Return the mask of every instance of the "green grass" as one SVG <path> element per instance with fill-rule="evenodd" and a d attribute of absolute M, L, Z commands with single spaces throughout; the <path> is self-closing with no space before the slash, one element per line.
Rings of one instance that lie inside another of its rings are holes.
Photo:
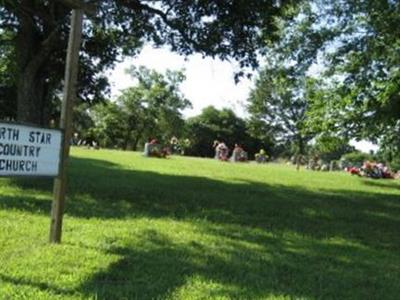
<path fill-rule="evenodd" d="M 298 172 L 290 166 L 278 165 L 231 164 L 203 159 L 175 157 L 166 160 L 142 158 L 138 153 L 73 149 L 70 169 L 68 197 L 61 245 L 48 245 L 52 182 L 48 179 L 0 179 L 0 299 L 294 299 L 400 299 L 400 182 L 357 178 L 344 173 L 320 173 L 302 170 Z"/>

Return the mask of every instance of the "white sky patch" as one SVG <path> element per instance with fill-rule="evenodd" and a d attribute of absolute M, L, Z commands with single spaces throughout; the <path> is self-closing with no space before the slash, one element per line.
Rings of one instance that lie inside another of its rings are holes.
<path fill-rule="evenodd" d="M 367 153 L 371 152 L 369 151 L 377 152 L 379 148 L 379 146 L 370 142 L 362 140 L 363 141 L 358 141 L 352 140 L 351 142 L 350 140 L 350 145 L 354 146 L 357 150 Z"/>
<path fill-rule="evenodd" d="M 175 70 L 185 69 L 186 80 L 181 85 L 181 90 L 186 98 L 192 102 L 193 108 L 184 111 L 185 117 L 191 117 L 199 114 L 204 107 L 212 105 L 219 109 L 225 107 L 230 108 L 239 116 L 245 116 L 245 110 L 243 106 L 253 85 L 252 80 L 242 78 L 238 84 L 235 84 L 234 77 L 234 73 L 238 71 L 239 67 L 233 63 L 210 58 L 202 58 L 201 54 L 192 55 L 186 58 L 177 54 L 171 52 L 166 48 L 155 49 L 147 45 L 138 56 L 134 58 L 127 58 L 116 66 L 114 70 L 110 72 L 110 77 L 112 98 L 117 97 L 122 89 L 135 85 L 135 81 L 130 76 L 125 73 L 125 69 L 133 65 L 138 66 L 142 65 L 160 72 L 164 72 L 168 69 Z"/>

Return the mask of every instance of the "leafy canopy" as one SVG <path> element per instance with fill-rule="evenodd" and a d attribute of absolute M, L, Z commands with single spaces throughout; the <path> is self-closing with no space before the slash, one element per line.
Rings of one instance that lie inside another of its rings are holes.
<path fill-rule="evenodd" d="M 353 137 L 358 139 L 363 138 L 371 140 L 379 139 L 398 126 L 400 117 L 400 54 L 398 50 L 400 46 L 400 2 L 388 0 L 341 0 L 337 1 L 319 0 L 312 0 L 310 10 L 301 12 L 306 16 L 315 18 L 314 25 L 305 29 L 305 34 L 318 33 L 321 38 L 314 61 L 324 68 L 320 75 L 309 87 L 314 91 L 310 104 L 309 125 L 322 131 L 329 131 Z M 310 47 L 302 44 L 301 49 Z"/>
<path fill-rule="evenodd" d="M 113 1 L 87 1 L 95 8 L 96 12 L 88 16 L 84 23 L 80 63 L 79 94 L 82 99 L 92 102 L 101 100 L 108 89 L 108 80 L 103 72 L 114 65 L 116 61 L 125 55 L 135 55 L 144 43 L 151 43 L 156 46 L 168 45 L 172 51 L 185 55 L 196 53 L 223 59 L 237 59 L 243 68 L 257 66 L 257 54 L 267 36 L 273 39 L 276 31 L 274 17 L 279 15 L 289 6 L 296 2 L 291 0 L 246 0 L 227 1 L 209 0 L 192 1 L 178 0 L 170 1 L 117 0 Z M 77 0 L 34 1 L 20 0 L 1 0 L 0 5 L 0 39 L 8 41 L 0 43 L 0 51 L 8 62 L 6 69 L 2 68 L 1 72 L 10 73 L 12 77 L 2 89 L 22 90 L 21 78 L 30 83 L 31 97 L 21 93 L 17 95 L 18 103 L 27 104 L 23 107 L 33 111 L 44 109 L 39 104 L 45 100 L 42 106 L 52 105 L 51 100 L 60 92 L 64 71 L 66 46 L 69 29 L 68 19 L 71 7 L 82 7 L 84 2 Z M 20 115 L 27 119 L 31 116 L 27 113 Z M 10 47 L 8 53 L 4 47 Z"/>
<path fill-rule="evenodd" d="M 122 91 L 116 102 L 108 102 L 105 104 L 101 104 L 94 108 L 93 116 L 95 128 L 95 135 L 102 146 L 125 148 L 131 147 L 135 150 L 139 143 L 144 141 L 150 137 L 159 139 L 163 141 L 169 140 L 173 136 L 181 136 L 184 124 L 181 112 L 186 108 L 190 107 L 191 103 L 183 96 L 178 87 L 185 78 L 183 71 L 173 71 L 167 70 L 165 74 L 162 74 L 142 66 L 138 68 L 132 67 L 127 71 L 137 80 L 137 84 Z"/>

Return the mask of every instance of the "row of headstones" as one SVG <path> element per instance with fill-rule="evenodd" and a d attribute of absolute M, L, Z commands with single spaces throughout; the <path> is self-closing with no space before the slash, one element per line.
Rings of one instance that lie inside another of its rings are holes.
<path fill-rule="evenodd" d="M 313 160 L 309 160 L 305 167 L 308 169 L 318 171 L 340 171 L 345 169 L 346 168 L 354 166 L 350 162 L 343 160 L 341 160 L 337 161 L 333 160 L 328 163 L 321 160 L 317 161 Z M 361 167 L 362 163 L 360 163 Z"/>

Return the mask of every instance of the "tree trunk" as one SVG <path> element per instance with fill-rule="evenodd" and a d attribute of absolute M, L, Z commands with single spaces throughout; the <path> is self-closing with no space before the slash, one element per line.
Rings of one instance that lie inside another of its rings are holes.
<path fill-rule="evenodd" d="M 137 151 L 138 145 L 140 138 L 139 134 L 134 140 L 132 144 L 132 149 L 133 151 Z"/>
<path fill-rule="evenodd" d="M 40 125 L 48 125 L 46 103 L 45 99 L 47 94 L 44 90 L 47 88 L 46 79 L 47 78 L 45 70 L 51 53 L 56 46 L 59 39 L 59 34 L 56 27 L 51 31 L 47 32 L 43 40 L 43 33 L 39 32 L 32 17 L 22 12 L 19 16 L 20 23 L 16 41 L 16 57 L 18 77 L 17 80 L 17 121 Z M 25 1 L 20 5 L 29 11 L 34 10 L 33 1 Z"/>
<path fill-rule="evenodd" d="M 123 141 L 123 145 L 122 146 L 124 151 L 127 151 L 128 149 L 129 144 L 130 140 L 130 135 L 129 130 L 128 132 L 125 136 Z"/>
<path fill-rule="evenodd" d="M 298 139 L 299 154 L 302 155 L 304 155 L 305 149 L 304 150 L 305 145 L 304 144 L 304 140 L 302 136 L 299 136 Z"/>
<path fill-rule="evenodd" d="M 41 78 L 38 75 L 28 70 L 20 74 L 17 86 L 17 120 L 21 122 L 39 125 L 47 125 L 48 121 L 45 115 L 44 87 L 45 83 L 43 78 Z"/>
<path fill-rule="evenodd" d="M 302 160 L 305 151 L 304 150 L 305 146 L 304 144 L 304 140 L 302 136 L 300 134 L 298 137 L 298 152 L 296 156 L 296 168 L 298 172 L 300 169 L 301 164 L 303 159 Z"/>

